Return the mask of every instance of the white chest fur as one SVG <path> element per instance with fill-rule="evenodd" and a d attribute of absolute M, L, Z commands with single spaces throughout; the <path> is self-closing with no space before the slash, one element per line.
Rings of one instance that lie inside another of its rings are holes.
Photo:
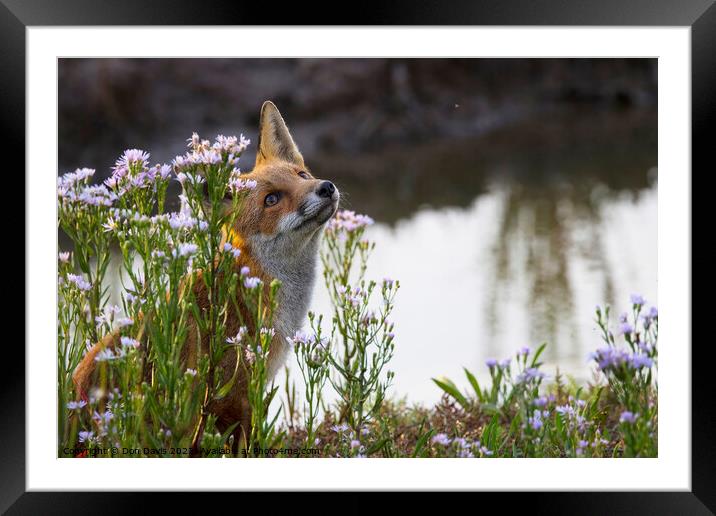
<path fill-rule="evenodd" d="M 321 231 L 317 232 L 307 240 L 298 243 L 284 236 L 273 237 L 257 236 L 251 239 L 252 251 L 258 261 L 267 273 L 282 283 L 278 293 L 276 310 L 273 315 L 273 326 L 278 334 L 272 345 L 280 346 L 279 352 L 269 365 L 269 379 L 273 376 L 283 364 L 290 348 L 287 338 L 292 337 L 303 325 L 307 316 L 315 281 L 319 242 Z"/>

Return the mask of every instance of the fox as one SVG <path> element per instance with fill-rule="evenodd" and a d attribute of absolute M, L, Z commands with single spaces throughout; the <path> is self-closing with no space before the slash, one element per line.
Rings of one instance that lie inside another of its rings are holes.
<path fill-rule="evenodd" d="M 222 237 L 241 251 L 234 262 L 237 273 L 245 266 L 267 286 L 275 279 L 280 281 L 272 323 L 274 333 L 268 353 L 267 375 L 269 382 L 283 365 L 290 350 L 289 338 L 293 337 L 306 320 L 315 282 L 320 243 L 324 228 L 339 208 L 340 194 L 333 182 L 317 178 L 310 172 L 277 107 L 273 102 L 267 101 L 261 106 L 256 160 L 252 171 L 242 174 L 242 179 L 256 181 L 256 186 L 247 192 L 233 225 Z M 208 400 L 207 411 L 216 416 L 216 427 L 223 432 L 233 425 L 234 452 L 239 442 L 246 442 L 250 432 L 251 415 L 248 401 L 247 370 L 240 368 L 238 378 L 229 394 L 218 400 Z M 89 349 L 74 371 L 72 378 L 76 393 L 85 400 L 92 385 L 97 356 L 103 349 L 112 349 L 120 344 L 120 333 L 116 331 L 106 335 Z M 198 331 L 196 321 L 189 317 L 186 343 L 180 353 L 182 363 L 193 369 L 199 360 L 198 353 L 208 353 L 209 336 L 203 334 L 199 351 L 196 345 Z M 238 350 L 233 347 L 225 352 L 219 367 L 227 382 L 233 372 Z M 193 287 L 199 310 L 206 310 L 210 300 L 203 281 L 196 281 Z M 226 321 L 226 335 L 234 335 L 239 331 L 241 315 L 233 308 Z M 239 311 L 249 313 L 238 289 Z M 258 329 L 249 327 L 251 333 Z"/>

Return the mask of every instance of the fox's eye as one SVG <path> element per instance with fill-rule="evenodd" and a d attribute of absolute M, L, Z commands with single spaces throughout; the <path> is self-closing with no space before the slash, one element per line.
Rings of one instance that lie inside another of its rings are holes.
<path fill-rule="evenodd" d="M 279 195 L 276 193 L 271 193 L 266 196 L 264 202 L 266 206 L 272 206 L 276 204 L 279 200 Z"/>
<path fill-rule="evenodd" d="M 299 176 L 305 179 L 309 179 L 309 175 L 304 171 L 302 171 L 298 173 Z"/>

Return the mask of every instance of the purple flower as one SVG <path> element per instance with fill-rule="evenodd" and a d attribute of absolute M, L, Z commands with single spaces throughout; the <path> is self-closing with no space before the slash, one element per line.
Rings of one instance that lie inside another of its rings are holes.
<path fill-rule="evenodd" d="M 636 344 L 641 351 L 646 354 L 650 354 L 653 350 L 653 346 L 649 343 L 639 341 Z"/>
<path fill-rule="evenodd" d="M 144 151 L 137 149 L 126 149 L 121 157 L 116 161 L 115 168 L 129 167 L 135 164 L 141 164 L 142 167 L 146 167 L 148 161 L 150 157 L 150 154 Z"/>
<path fill-rule="evenodd" d="M 656 307 L 651 307 L 647 313 L 641 315 L 645 328 L 648 329 L 654 320 L 658 319 L 658 311 Z"/>
<path fill-rule="evenodd" d="M 229 252 L 234 256 L 232 257 L 237 258 L 241 255 L 241 250 L 237 248 L 235 248 L 232 244 L 228 242 L 224 244 L 223 249 L 225 252 Z"/>
<path fill-rule="evenodd" d="M 236 345 L 242 342 L 248 331 L 247 327 L 243 326 L 241 327 L 240 327 L 236 335 L 227 339 L 226 342 L 233 345 Z"/>
<path fill-rule="evenodd" d="M 566 416 L 570 417 L 576 415 L 575 411 L 573 407 L 569 405 L 561 405 L 556 407 L 556 412 L 564 416 Z"/>
<path fill-rule="evenodd" d="M 331 426 L 333 427 L 330 428 L 336 433 L 337 433 L 341 434 L 346 432 L 350 429 L 346 423 L 341 423 L 343 424 Z"/>
<path fill-rule="evenodd" d="M 633 333 L 634 329 L 632 325 L 627 322 L 625 322 L 620 325 L 620 330 L 621 334 L 627 335 Z"/>
<path fill-rule="evenodd" d="M 255 362 L 256 358 L 256 353 L 247 347 L 244 351 L 245 357 L 245 359 L 248 365 L 252 365 Z M 257 350 L 260 354 L 260 347 L 259 345 Z"/>
<path fill-rule="evenodd" d="M 631 357 L 630 364 L 633 369 L 650 368 L 653 366 L 653 359 L 645 355 L 641 354 L 635 354 Z"/>
<path fill-rule="evenodd" d="M 258 287 L 261 283 L 261 279 L 257 277 L 246 277 L 244 280 L 244 284 L 245 288 L 249 289 L 253 289 Z"/>
<path fill-rule="evenodd" d="M 170 227 L 174 230 L 188 230 L 194 228 L 197 224 L 197 219 L 192 217 L 186 213 L 182 212 L 174 212 L 169 215 L 167 221 Z"/>
<path fill-rule="evenodd" d="M 235 195 L 243 191 L 250 190 L 256 188 L 257 184 L 256 180 L 248 179 L 242 179 L 235 175 L 229 179 L 228 186 L 231 193 Z"/>
<path fill-rule="evenodd" d="M 530 426 L 533 430 L 538 430 L 542 428 L 543 424 L 541 411 L 534 411 L 533 415 L 530 418 L 529 416 L 527 421 Z"/>
<path fill-rule="evenodd" d="M 548 399 L 546 397 L 542 396 L 533 400 L 533 404 L 537 407 L 544 407 L 548 403 Z"/>
<path fill-rule="evenodd" d="M 94 437 L 94 433 L 91 431 L 80 431 L 78 435 L 78 438 L 79 442 L 84 442 L 91 441 Z"/>
<path fill-rule="evenodd" d="M 274 328 L 270 328 L 262 327 L 260 330 L 260 335 L 265 335 L 271 337 L 275 336 L 275 330 Z"/>
<path fill-rule="evenodd" d="M 140 346 L 140 342 L 138 340 L 128 337 L 124 336 L 120 338 L 121 342 L 121 346 L 128 347 L 137 348 Z"/>
<path fill-rule="evenodd" d="M 591 354 L 590 357 L 597 362 L 599 368 L 604 371 L 610 369 L 617 369 L 629 361 L 629 354 L 624 351 L 617 350 L 610 347 L 604 347 Z"/>
<path fill-rule="evenodd" d="M 92 287 L 90 283 L 86 280 L 80 276 L 73 274 L 67 274 L 67 280 L 72 283 L 80 290 L 85 291 L 89 291 Z"/>
<path fill-rule="evenodd" d="M 444 433 L 439 433 L 432 437 L 431 442 L 445 446 L 447 446 L 453 441 Z"/>
<path fill-rule="evenodd" d="M 519 351 L 518 354 L 526 356 L 531 352 L 531 349 L 529 347 L 525 346 L 526 347 L 522 347 Z"/>
<path fill-rule="evenodd" d="M 82 189 L 76 199 L 80 202 L 88 206 L 94 206 L 96 207 L 103 206 L 107 207 L 112 206 L 113 202 L 117 199 L 116 195 L 108 190 L 104 185 L 90 185 L 92 186 L 87 186 Z"/>
<path fill-rule="evenodd" d="M 207 165 L 213 165 L 219 163 L 221 160 L 221 154 L 214 149 L 205 150 L 200 153 L 200 158 L 201 162 Z"/>
<path fill-rule="evenodd" d="M 345 232 L 349 233 L 373 224 L 374 222 L 372 218 L 365 215 L 357 214 L 353 211 L 347 210 L 341 210 L 332 218 L 328 225 L 327 230 L 337 232 Z"/>
<path fill-rule="evenodd" d="M 71 401 L 66 404 L 66 407 L 70 410 L 78 410 L 82 408 L 87 405 L 87 402 L 83 400 L 79 400 L 81 401 Z"/>
<path fill-rule="evenodd" d="M 198 246 L 193 243 L 180 243 L 178 248 L 174 249 L 174 255 L 175 257 L 179 256 L 184 257 L 195 254 L 198 250 Z"/>
<path fill-rule="evenodd" d="M 248 275 L 250 272 L 250 270 L 248 266 L 243 266 L 240 270 L 240 274 L 243 278 L 243 276 L 248 276 Z"/>
<path fill-rule="evenodd" d="M 626 423 L 631 424 L 635 423 L 637 418 L 638 414 L 635 414 L 629 411 L 624 411 L 620 416 L 620 420 L 619 418 L 620 423 Z"/>
<path fill-rule="evenodd" d="M 454 443 L 458 444 L 459 448 L 466 449 L 470 447 L 470 443 L 464 438 L 462 437 L 458 437 L 453 440 Z"/>
<path fill-rule="evenodd" d="M 120 318 L 115 321 L 115 323 L 116 327 L 121 328 L 127 326 L 132 325 L 134 321 L 130 318 L 124 317 L 125 318 Z"/>
<path fill-rule="evenodd" d="M 85 168 L 80 169 L 78 168 L 75 172 L 76 181 L 84 181 L 89 178 L 95 175 L 95 169 Z"/>
<path fill-rule="evenodd" d="M 294 337 L 287 337 L 286 340 L 290 343 L 294 345 L 298 345 L 302 344 L 305 345 L 309 344 L 312 340 L 307 333 L 300 330 L 295 332 Z"/>
<path fill-rule="evenodd" d="M 109 410 L 105 410 L 105 412 L 101 414 L 95 410 L 91 418 L 99 425 L 107 425 L 114 417 L 113 413 Z"/>
<path fill-rule="evenodd" d="M 537 379 L 542 379 L 546 377 L 546 374 L 536 368 L 527 368 L 524 372 L 517 376 L 517 383 L 522 383 Z"/>
<path fill-rule="evenodd" d="M 640 295 L 636 294 L 632 294 L 630 298 L 633 305 L 643 306 L 646 302 L 646 300 Z"/>
<path fill-rule="evenodd" d="M 171 168 L 170 166 L 166 164 L 161 164 L 163 165 L 157 165 L 157 172 L 161 179 L 166 179 L 170 176 L 171 172 Z"/>
<path fill-rule="evenodd" d="M 486 447 L 484 446 L 480 446 L 479 449 L 481 454 L 485 456 L 492 456 L 494 452 L 490 450 Z"/>
<path fill-rule="evenodd" d="M 497 364 L 498 363 L 496 359 L 490 358 L 491 359 L 487 359 L 485 363 L 486 363 L 487 367 L 491 369 L 495 367 Z"/>
<path fill-rule="evenodd" d="M 199 133 L 193 132 L 191 138 L 187 139 L 188 144 L 187 147 L 192 148 L 196 148 L 200 147 L 201 143 L 201 140 L 198 134 Z"/>
<path fill-rule="evenodd" d="M 96 355 L 94 359 L 96 362 L 100 362 L 111 361 L 123 358 L 126 354 L 124 350 L 120 348 L 117 353 L 113 353 L 111 349 L 103 349 Z"/>

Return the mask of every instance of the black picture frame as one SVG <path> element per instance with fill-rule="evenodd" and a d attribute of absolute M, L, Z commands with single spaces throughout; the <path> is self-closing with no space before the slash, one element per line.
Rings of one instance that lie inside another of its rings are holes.
<path fill-rule="evenodd" d="M 692 132 L 692 169 L 704 174 L 715 169 L 711 160 L 712 135 L 716 127 L 716 7 L 713 0 L 555 0 L 424 1 L 399 0 L 381 5 L 362 2 L 360 8 L 351 9 L 343 16 L 302 2 L 275 9 L 267 16 L 266 5 L 259 2 L 241 4 L 236 2 L 157 0 L 131 0 L 99 2 L 90 0 L 0 0 L 0 69 L 4 73 L 0 85 L 0 117 L 5 134 L 4 147 L 16 150 L 25 148 L 25 29 L 29 26 L 56 25 L 279 25 L 300 23 L 310 25 L 430 25 L 691 26 Z M 666 514 L 711 514 L 716 511 L 716 421 L 710 376 L 712 367 L 707 355 L 710 344 L 703 341 L 692 346 L 692 467 L 690 492 L 542 493 L 510 494 L 510 504 L 519 501 L 529 506 L 532 512 L 555 514 L 622 514 L 631 513 Z M 75 493 L 25 492 L 26 452 L 25 422 L 25 350 L 10 333 L 6 333 L 1 394 L 0 509 L 11 514 L 40 514 L 70 512 L 79 514 L 100 512 L 110 514 L 137 510 L 146 494 L 130 493 Z M 166 513 L 176 504 L 185 512 L 202 506 L 201 496 L 166 493 L 158 496 Z M 22 292 L 18 274 L 5 280 L 6 291 Z M 345 508 L 360 506 L 357 493 L 343 498 L 340 505 Z M 14 152 L 18 170 L 24 170 L 25 152 Z M 693 303 L 693 311 L 704 318 L 706 306 Z M 232 495 L 211 494 L 213 505 Z M 705 223 L 694 217 L 694 225 Z M 28 195 L 23 181 L 19 187 Z M 32 237 L 23 231 L 23 240 Z M 25 277 L 33 273 L 25 267 Z"/>

